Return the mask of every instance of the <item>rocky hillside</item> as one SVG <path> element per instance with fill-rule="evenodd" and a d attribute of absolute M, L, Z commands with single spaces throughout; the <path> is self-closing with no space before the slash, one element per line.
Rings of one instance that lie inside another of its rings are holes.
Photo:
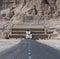
<path fill-rule="evenodd" d="M 44 20 L 44 19 L 47 19 L 48 20 L 52 18 L 53 19 L 57 18 L 57 17 L 60 17 L 60 7 L 59 6 L 60 6 L 60 1 L 59 0 L 5 0 L 5 5 L 3 4 L 2 5 L 4 9 L 4 6 L 5 6 L 5 10 L 6 8 L 9 8 L 9 13 L 8 14 L 7 13 L 5 14 L 4 13 L 2 15 L 4 17 L 4 19 L 10 20 L 12 18 L 12 19 L 17 19 L 17 20 L 20 20 L 24 22 L 32 22 L 34 20 L 36 21 L 36 20 Z M 4 3 L 4 2 L 3 2 Z"/>

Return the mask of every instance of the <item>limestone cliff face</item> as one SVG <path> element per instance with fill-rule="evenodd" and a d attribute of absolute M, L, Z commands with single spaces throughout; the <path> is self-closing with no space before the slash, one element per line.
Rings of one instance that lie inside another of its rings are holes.
<path fill-rule="evenodd" d="M 24 23 L 26 19 L 28 21 L 29 19 L 29 23 L 31 20 L 41 20 L 45 19 L 45 18 L 49 20 L 51 17 L 52 19 L 55 18 L 60 17 L 60 1 L 58 0 L 5 0 L 5 7 L 11 8 L 14 8 L 11 6 L 15 6 L 15 8 L 13 9 L 15 14 L 15 16 L 19 21 L 19 19 L 23 21 Z M 9 2 L 8 6 L 7 3 L 7 2 Z M 4 9 L 4 5 L 3 3 L 3 7 Z M 10 12 L 12 11 L 11 9 Z"/>
<path fill-rule="evenodd" d="M 25 14 L 24 18 L 25 20 L 25 16 L 28 16 L 33 17 L 34 21 L 36 19 L 37 20 L 41 20 L 47 18 L 45 19 L 56 18 L 60 16 L 60 11 L 59 7 L 60 5 L 60 1 L 58 0 L 21 0 L 21 4 L 23 4 L 21 9 L 26 12 L 23 12 L 24 16 Z"/>

